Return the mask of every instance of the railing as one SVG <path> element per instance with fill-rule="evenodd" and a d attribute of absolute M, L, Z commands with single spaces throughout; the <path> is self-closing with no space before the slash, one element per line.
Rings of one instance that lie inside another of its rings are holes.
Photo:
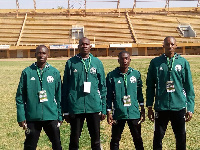
<path fill-rule="evenodd" d="M 16 44 L 18 46 L 20 42 L 23 32 L 27 18 L 27 13 L 26 13 L 23 23 L 20 33 L 19 37 Z"/>

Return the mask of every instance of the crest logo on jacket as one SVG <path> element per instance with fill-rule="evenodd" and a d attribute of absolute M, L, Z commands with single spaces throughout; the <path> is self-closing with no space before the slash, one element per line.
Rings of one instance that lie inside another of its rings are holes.
<path fill-rule="evenodd" d="M 51 83 L 55 80 L 54 79 L 52 76 L 48 76 L 47 78 L 47 82 L 50 83 Z"/>
<path fill-rule="evenodd" d="M 175 68 L 176 71 L 181 71 L 182 68 L 181 65 L 176 65 Z"/>
<path fill-rule="evenodd" d="M 133 75 L 130 79 L 131 84 L 132 83 L 135 83 L 136 81 L 136 79 Z"/>
<path fill-rule="evenodd" d="M 121 81 L 119 79 L 117 83 L 121 83 Z"/>
<path fill-rule="evenodd" d="M 159 70 L 163 70 L 162 65 Z"/>
<path fill-rule="evenodd" d="M 91 75 L 92 74 L 96 74 L 96 68 L 92 67 L 90 70 Z"/>
<path fill-rule="evenodd" d="M 29 80 L 35 80 L 35 77 L 33 77 Z"/>

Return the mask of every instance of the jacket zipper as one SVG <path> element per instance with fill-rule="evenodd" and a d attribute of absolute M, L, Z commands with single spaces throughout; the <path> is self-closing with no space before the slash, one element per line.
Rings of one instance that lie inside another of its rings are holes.
<path fill-rule="evenodd" d="M 168 92 L 169 105 L 169 111 L 171 108 L 170 109 L 171 96 L 171 92 Z M 171 81 L 171 72 L 169 72 L 169 81 Z"/>
<path fill-rule="evenodd" d="M 86 113 L 86 93 L 84 91 L 84 113 Z M 87 74 L 85 71 L 84 67 L 83 69 L 85 73 L 84 74 L 84 79 L 86 79 L 86 80 L 83 80 L 87 82 Z"/>

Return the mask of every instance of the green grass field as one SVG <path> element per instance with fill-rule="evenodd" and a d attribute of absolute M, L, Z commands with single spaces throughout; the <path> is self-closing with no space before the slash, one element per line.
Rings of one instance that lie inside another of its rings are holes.
<path fill-rule="evenodd" d="M 33 63 L 35 60 L 31 59 L 26 60 L 14 59 L 9 61 L 5 60 L 0 60 L 0 72 L 1 70 L 0 79 L 1 79 L 0 86 L 0 127 L 0 149 L 5 150 L 23 150 L 23 143 L 25 138 L 23 129 L 18 126 L 16 118 L 16 111 L 15 96 L 21 73 L 23 69 Z M 190 62 L 193 80 L 196 97 L 195 100 L 195 113 L 191 121 L 186 124 L 187 128 L 187 150 L 200 150 L 200 145 L 199 141 L 200 137 L 200 93 L 199 89 L 200 77 L 200 57 L 195 56 L 193 57 L 189 57 L 186 59 Z M 141 72 L 143 83 L 143 93 L 145 98 L 145 93 L 146 87 L 145 83 L 147 70 L 150 62 L 151 58 L 132 57 L 131 66 Z M 148 120 L 146 115 L 146 121 L 142 125 L 142 134 L 144 146 L 146 150 L 152 150 L 153 130 L 153 124 Z M 111 127 L 107 124 L 106 120 L 101 122 L 101 144 L 104 150 L 109 150 L 109 145 L 111 133 Z M 125 150 L 134 150 L 134 145 L 127 125 L 124 130 L 120 144 L 120 149 Z M 169 122 L 167 131 L 163 141 L 163 150 L 175 150 L 175 139 Z M 61 132 L 61 139 L 62 145 L 64 150 L 68 150 L 70 131 L 70 126 L 65 121 L 60 128 Z M 85 123 L 83 130 L 80 140 L 80 150 L 90 150 L 90 139 L 86 124 Z M 37 150 L 47 150 L 51 149 L 51 144 L 48 139 L 44 132 L 42 131 L 39 141 Z M 105 71 L 106 74 L 113 69 L 118 66 L 117 59 L 104 58 L 102 61 L 104 65 Z M 49 60 L 48 62 L 59 70 L 63 77 L 64 67 L 66 60 Z"/>

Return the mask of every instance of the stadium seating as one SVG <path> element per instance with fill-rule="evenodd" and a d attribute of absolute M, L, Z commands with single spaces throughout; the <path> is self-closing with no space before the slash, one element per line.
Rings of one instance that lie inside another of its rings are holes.
<path fill-rule="evenodd" d="M 199 20 L 200 18 L 198 9 L 184 8 L 175 8 L 168 12 L 164 9 L 139 9 L 135 9 L 133 12 L 132 9 L 120 9 L 120 11 L 115 9 L 93 10 L 87 10 L 86 15 L 83 10 L 71 10 L 70 15 L 68 10 L 64 9 L 62 10 L 57 9 L 41 10 L 19 10 L 19 14 L 16 16 L 16 10 L 0 10 L 0 45 L 7 45 L 14 46 L 11 50 L 18 49 L 31 50 L 35 46 L 43 44 L 48 46 L 51 45 L 76 44 L 78 43 L 78 39 L 72 39 L 72 27 L 75 26 L 79 27 L 80 26 L 84 28 L 84 35 L 90 39 L 92 44 L 99 45 L 98 48 L 109 48 L 110 44 L 121 44 L 132 43 L 136 48 L 138 44 L 146 51 L 145 47 L 155 47 L 156 43 L 159 47 L 162 43 L 165 36 L 174 36 L 179 44 L 179 46 L 200 46 L 200 24 Z M 184 37 L 177 27 L 181 24 L 190 25 L 196 33 L 196 37 Z M 147 54 L 147 52 L 142 52 L 142 54 Z M 191 43 L 193 44 L 186 44 Z"/>
<path fill-rule="evenodd" d="M 85 17 L 75 16 L 69 16 L 71 17 L 56 15 L 58 16 L 40 16 L 35 15 L 33 16 L 28 16 L 26 23 L 26 25 L 23 32 L 22 38 L 20 43 L 23 45 L 32 44 L 34 43 L 38 45 L 39 44 L 67 44 L 72 43 L 74 42 L 72 38 L 71 37 L 71 32 L 72 26 L 76 25 L 79 26 L 83 26 L 84 28 L 84 35 L 87 36 L 92 42 L 95 38 L 95 44 L 107 43 L 105 44 L 111 43 L 132 42 L 131 36 L 129 30 L 127 26 L 126 20 L 124 16 L 122 18 L 98 16 L 89 16 Z"/>
<path fill-rule="evenodd" d="M 19 17 L 15 17 L 17 16 L 13 14 L 14 15 L 9 15 L 1 14 L 0 17 L 0 44 L 16 45 L 17 41 L 19 37 L 20 31 L 23 23 L 24 17 L 24 16 Z"/>
<path fill-rule="evenodd" d="M 18 45 L 27 46 L 25 45 L 56 44 L 67 44 L 74 43 L 74 41 L 71 37 L 71 32 L 72 26 L 84 26 L 84 36 L 87 36 L 93 43 L 98 44 L 126 43 L 160 43 L 163 41 L 163 37 L 170 35 L 175 37 L 177 41 L 184 42 L 198 42 L 199 40 L 200 24 L 198 20 L 200 19 L 198 12 L 191 13 L 190 11 L 183 12 L 164 13 L 139 13 L 137 14 L 126 11 L 122 11 L 120 15 L 116 12 L 108 13 L 98 13 L 90 14 L 85 16 L 77 13 L 69 16 L 65 13 L 50 13 L 46 12 L 40 13 L 27 13 L 27 17 L 25 13 L 20 15 L 18 17 L 13 13 L 5 15 L 1 12 L 0 17 L 0 44 Z M 197 37 L 193 38 L 183 38 L 177 30 L 178 24 L 190 24 L 197 33 Z M 126 14 L 127 13 L 130 21 L 129 23 Z M 77 39 L 75 42 L 78 43 Z"/>

